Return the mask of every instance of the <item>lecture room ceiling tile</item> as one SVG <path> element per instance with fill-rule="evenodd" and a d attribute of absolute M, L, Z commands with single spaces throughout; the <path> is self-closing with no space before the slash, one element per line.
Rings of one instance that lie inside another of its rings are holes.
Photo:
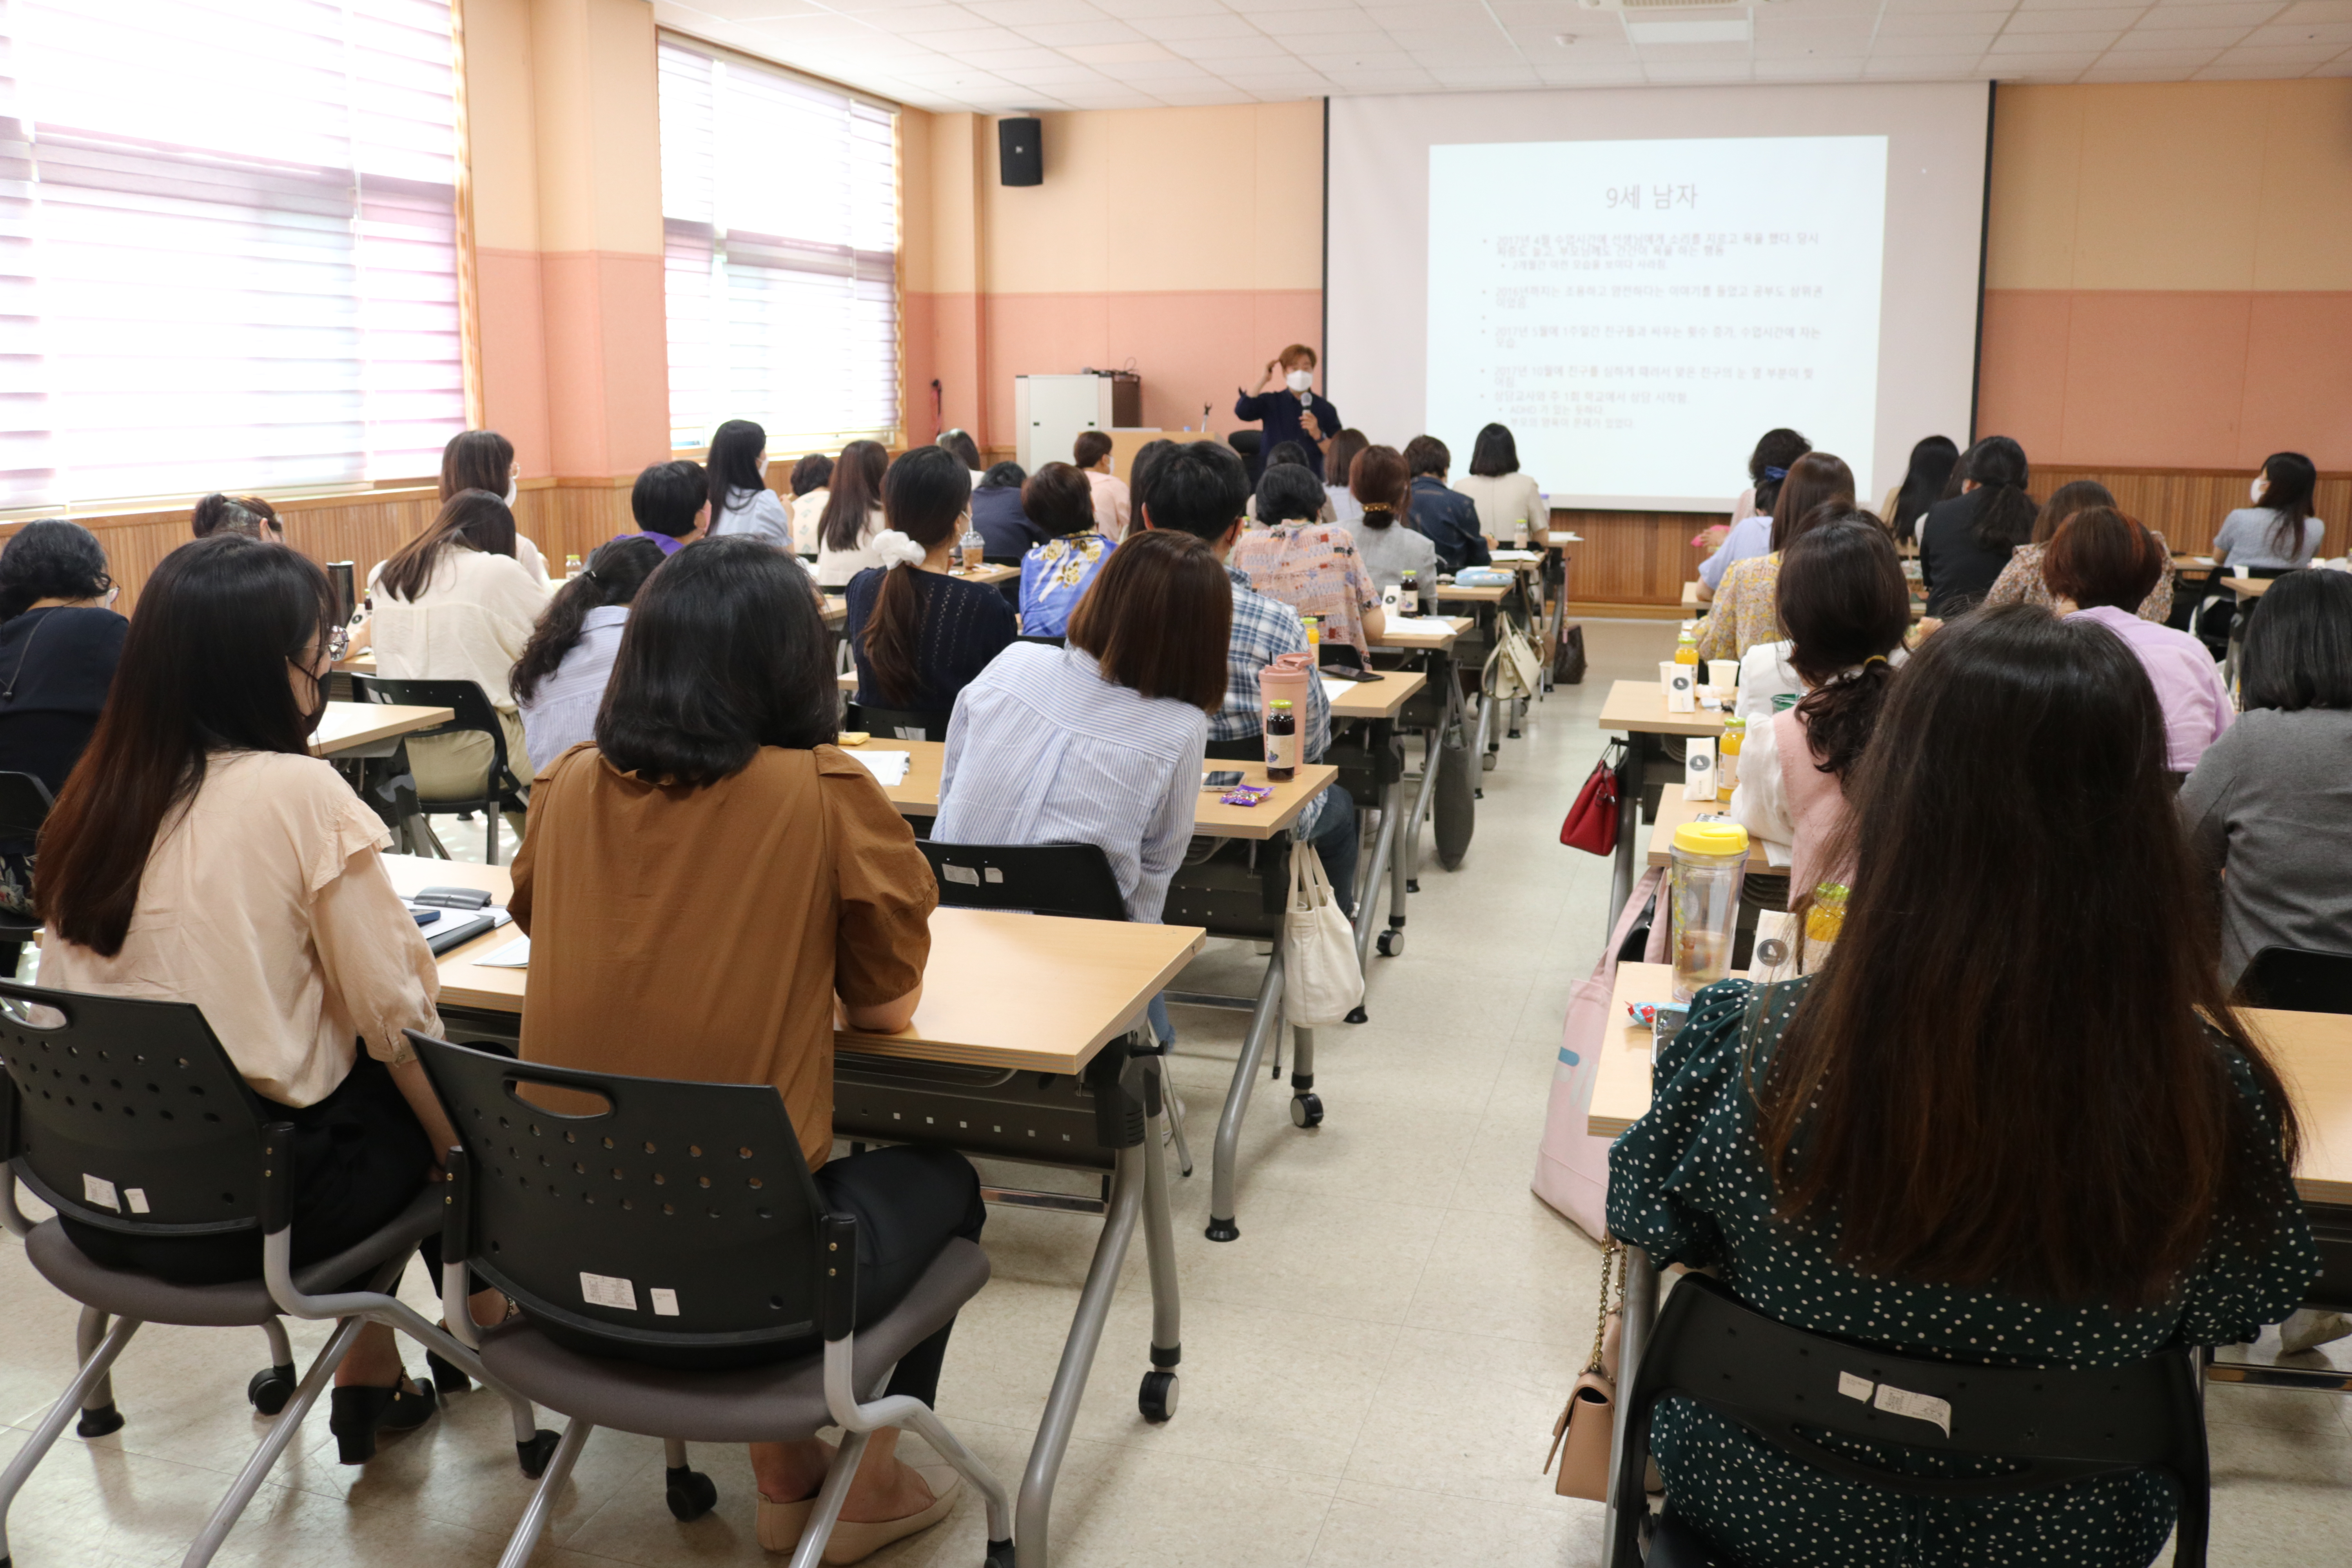
<path fill-rule="evenodd" d="M 1738 81 L 1805 82 L 1993 79 L 2031 82 L 2252 79 L 2352 75 L 2352 0 L 1763 0 L 1748 5 L 1643 8 L 1641 18 L 1747 23 L 1748 37 L 1733 44 L 1703 28 L 1711 41 L 1637 42 L 1620 13 L 1560 0 L 654 0 L 660 23 L 926 110 L 1005 112 L 1269 101 L 1379 92 Z"/>

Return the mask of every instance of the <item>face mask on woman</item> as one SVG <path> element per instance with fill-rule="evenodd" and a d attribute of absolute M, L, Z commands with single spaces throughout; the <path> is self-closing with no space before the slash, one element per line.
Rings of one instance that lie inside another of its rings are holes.
<path fill-rule="evenodd" d="M 2250 499 L 2252 504 L 2260 505 L 2267 489 L 2267 477 L 2259 474 L 2252 481 L 2250 488 Z"/>
<path fill-rule="evenodd" d="M 511 511 L 517 500 L 519 494 L 519 483 L 515 476 L 510 472 L 509 486 L 504 497 L 505 503 Z"/>
<path fill-rule="evenodd" d="M 1302 395 L 1307 394 L 1312 385 L 1313 378 L 1312 371 L 1299 369 L 1289 372 L 1286 377 L 1286 384 L 1290 390 Z"/>

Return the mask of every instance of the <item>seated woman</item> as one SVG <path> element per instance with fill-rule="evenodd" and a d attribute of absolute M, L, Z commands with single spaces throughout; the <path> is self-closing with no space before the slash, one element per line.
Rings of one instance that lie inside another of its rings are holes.
<path fill-rule="evenodd" d="M 996 588 L 951 577 L 958 540 L 968 525 L 969 474 L 960 458 L 940 445 L 910 449 L 889 467 L 883 482 L 883 509 L 888 525 L 872 542 L 883 564 L 860 573 L 847 584 L 845 633 L 856 658 L 858 704 L 944 717 L 951 711 L 958 695 L 1017 636 L 1012 610 Z"/>
<path fill-rule="evenodd" d="M 1096 843 L 1109 858 L 1131 921 L 1159 922 L 1169 881 L 1190 842 L 1210 713 L 1221 706 L 1226 687 L 1232 593 L 1213 552 L 1196 538 L 1163 531 L 1139 531 L 1111 554 L 1074 613 L 1064 649 L 1021 643 L 1005 651 L 964 690 L 948 731 L 934 838 L 967 844 Z"/>
<path fill-rule="evenodd" d="M 1372 445 L 1361 431 L 1349 426 L 1333 437 L 1326 460 L 1325 489 L 1334 520 L 1352 528 L 1361 521 L 1363 507 L 1352 489 L 1352 465 L 1355 458 Z"/>
<path fill-rule="evenodd" d="M 1023 556 L 1020 586 L 1020 627 L 1024 637 L 1064 636 L 1076 607 L 1115 548 L 1115 542 L 1099 529 L 1090 479 L 1076 466 L 1055 462 L 1045 465 L 1022 487 L 1022 510 L 1046 537 Z"/>
<path fill-rule="evenodd" d="M 2290 1175 L 2299 1140 L 2294 1107 L 2263 1047 L 2230 1010 L 2214 969 L 2210 907 L 2165 774 L 2164 718 L 2131 652 L 2104 626 L 2006 605 L 1953 624 L 1924 645 L 1895 684 L 1874 742 L 1848 780 L 1849 822 L 1827 858 L 1855 868 L 1842 935 L 1817 975 L 1766 988 L 1733 980 L 1705 988 L 1654 1067 L 1653 1104 L 1611 1150 L 1609 1230 L 1660 1264 L 1711 1268 L 1748 1306 L 1794 1326 L 1896 1352 L 1997 1364 L 2121 1368 L 2168 1349 L 2245 1342 L 2296 1307 L 2317 1275 L 2317 1252 Z M 2170 1481 L 2153 1470 L 2103 1477 L 2024 1496 L 1943 1500 L 1895 1495 L 1816 1470 L 1677 1396 L 1658 1406 L 1653 1438 L 1670 1510 L 1750 1568 L 1913 1563 L 2147 1564 L 2158 1554 L 2176 1515 Z M 1859 1463 L 1919 1475 L 1970 1474 L 1966 1463 L 1922 1448 L 1839 1439 L 1838 1450 Z"/>
<path fill-rule="evenodd" d="M 2313 513 L 2317 472 L 2310 458 L 2294 451 L 2271 454 L 2251 486 L 2250 507 L 2230 511 L 2216 534 L 2211 552 L 2225 568 L 2245 567 L 2277 572 L 2304 567 L 2318 551 L 2325 535 L 2325 522 Z"/>
<path fill-rule="evenodd" d="M 192 511 L 193 536 L 201 539 L 221 531 L 232 532 L 271 542 L 284 542 L 284 527 L 272 505 L 259 497 L 231 498 L 216 492 L 200 499 Z"/>
<path fill-rule="evenodd" d="M 1392 447 L 1371 445 L 1354 456 L 1349 466 L 1349 488 L 1359 520 L 1347 524 L 1363 567 L 1378 589 L 1399 584 L 1407 571 L 1415 574 L 1417 590 L 1433 593 L 1439 566 L 1434 543 L 1407 523 L 1411 507 L 1411 485 L 1403 458 Z M 1402 605 L 1402 614 L 1417 615 L 1418 604 Z"/>
<path fill-rule="evenodd" d="M 1750 719 L 1729 812 L 1758 837 L 1791 849 L 1788 886 L 1793 898 L 1810 893 L 1823 878 L 1841 878 L 1847 868 L 1825 863 L 1822 851 L 1844 816 L 1843 785 L 1874 734 L 1909 622 L 1909 591 L 1887 531 L 1864 513 L 1813 528 L 1788 548 L 1778 579 L 1778 613 L 1790 636 L 1788 663 L 1803 685 L 1803 695 L 1792 708 Z M 1772 645 L 1758 645 L 1749 661 Z"/>
<path fill-rule="evenodd" d="M 593 730 L 632 603 L 645 582 L 667 557 L 653 537 L 640 534 L 612 540 L 593 552 L 582 574 L 558 591 L 514 666 L 510 678 L 530 754 L 551 762 L 573 745 L 593 742 Z"/>
<path fill-rule="evenodd" d="M 1027 475 L 1016 462 L 998 462 L 987 469 L 982 483 L 972 492 L 971 503 L 971 525 L 983 535 L 983 559 L 989 563 L 1015 563 L 1044 537 L 1025 512 L 1024 489 Z"/>
<path fill-rule="evenodd" d="M 372 634 L 380 675 L 390 679 L 471 680 L 483 689 L 505 731 L 509 766 L 516 778 L 528 781 L 533 770 L 509 679 L 547 605 L 549 590 L 517 562 L 514 518 L 505 502 L 485 490 L 466 490 L 448 500 L 433 523 L 372 574 Z M 421 800 L 477 799 L 487 787 L 494 757 L 487 735 L 465 733 L 410 740 L 405 747 Z M 511 812 L 508 819 L 520 837 L 524 824 Z"/>
<path fill-rule="evenodd" d="M 307 755 L 307 742 L 326 708 L 324 679 L 339 646 L 336 601 L 321 568 L 292 550 L 231 534 L 181 545 L 147 578 L 104 716 L 43 830 L 39 901 L 49 930 L 40 980 L 61 989 L 195 1003 L 270 1117 L 295 1124 L 294 1262 L 299 1267 L 358 1244 L 407 1207 L 455 1137 L 402 1030 L 440 1034 L 435 961 L 379 859 L 386 831 L 328 763 Z M 331 1424 L 345 1464 L 371 1457 L 378 1430 L 415 1427 L 433 1413 L 433 1393 L 406 1380 L 390 1328 L 369 1324 L 337 1373 Z M 259 1278 L 259 1232 L 187 1237 L 129 1237 L 64 1222 L 68 1236 L 98 1262 L 194 1285 Z"/>
<path fill-rule="evenodd" d="M 766 486 L 765 428 L 751 420 L 730 419 L 719 426 L 710 437 L 707 468 L 709 511 L 708 534 L 712 537 L 738 534 L 753 537 L 782 552 L 794 551 L 792 518 L 778 497 Z"/>
<path fill-rule="evenodd" d="M 834 460 L 823 453 L 809 453 L 796 462 L 791 473 L 793 535 L 795 552 L 804 557 L 814 557 L 818 552 L 821 519 L 829 493 Z"/>
<path fill-rule="evenodd" d="M 2043 571 L 2055 610 L 2070 618 L 2105 625 L 2131 648 L 2154 687 L 2163 711 L 2168 733 L 2168 767 L 2177 774 L 2188 774 L 2203 752 L 2231 725 L 2235 712 L 2228 688 L 2206 647 L 2192 635 L 2140 618 L 2134 611 L 2169 566 L 2168 552 L 2147 528 L 2110 508 L 2094 508 L 2075 514 L 2058 529 L 2043 555 Z"/>
<path fill-rule="evenodd" d="M 887 450 L 879 442 L 859 439 L 845 446 L 832 471 L 827 497 L 819 517 L 816 580 L 822 589 L 842 589 L 857 573 L 883 563 L 871 546 L 886 526 L 881 496 L 882 485 L 889 461 Z"/>
<path fill-rule="evenodd" d="M 460 432 L 445 445 L 438 483 L 438 499 L 445 507 L 457 496 L 469 489 L 480 489 L 501 499 L 511 512 L 519 501 L 519 470 L 512 444 L 499 433 L 488 429 Z M 551 578 L 543 555 L 530 537 L 518 531 L 511 553 L 545 592 Z"/>
<path fill-rule="evenodd" d="M 2060 486 L 2042 507 L 2034 524 L 2031 542 L 2015 547 L 2006 566 L 1979 603 L 1990 605 L 2019 602 L 2048 606 L 2052 602 L 2042 564 L 2046 547 L 2060 526 L 2075 514 L 2094 507 L 2116 508 L 2117 504 L 2108 489 L 2096 481 L 2080 480 Z M 2168 569 L 2135 611 L 2141 618 L 2161 624 L 2167 621 L 2173 605 L 2173 575 Z M 2155 535 L 2159 549 L 2166 548 L 2161 535 Z"/>
<path fill-rule="evenodd" d="M 98 537 L 78 522 L 51 519 L 26 522 L 0 548 L 0 772 L 31 774 L 55 797 L 84 752 L 105 703 L 121 653 L 129 623 L 110 607 L 116 591 Z M 27 839 L 0 843 L 0 906 L 21 917 L 32 917 L 35 843 Z M 14 954 L 14 946 L 0 950 L 0 960 Z"/>
<path fill-rule="evenodd" d="M 1381 595 L 1357 553 L 1353 536 L 1344 525 L 1317 521 L 1328 501 L 1318 475 L 1304 463 L 1269 463 L 1261 476 L 1256 494 L 1258 527 L 1245 529 L 1229 554 L 1230 566 L 1246 576 L 1253 590 L 1289 605 L 1301 616 L 1319 618 L 1324 648 L 1351 647 L 1357 663 L 1369 667 L 1370 645 L 1386 630 Z"/>
<path fill-rule="evenodd" d="M 1851 470 L 1841 458 L 1814 450 L 1794 460 L 1774 491 L 1766 553 L 1736 561 L 1727 568 L 1707 614 L 1697 627 L 1697 656 L 1702 659 L 1743 658 L 1752 646 L 1781 639 L 1777 614 L 1777 578 L 1783 552 L 1809 529 L 1832 518 L 1857 515 L 1854 485 Z"/>
<path fill-rule="evenodd" d="M 719 538 L 682 552 L 648 581 L 633 608 L 593 747 L 555 758 L 533 795 L 530 834 L 515 861 L 511 912 L 532 943 L 520 1037 L 524 1058 L 594 1071 L 776 1086 L 827 1205 L 856 1214 L 880 1263 L 860 1265 L 861 1325 L 893 1308 L 951 1237 L 977 1238 L 983 1218 L 977 1177 L 961 1154 L 903 1145 L 832 1160 L 833 1054 L 835 1013 L 855 1029 L 887 1033 L 908 1026 L 920 996 L 936 886 L 908 826 L 865 767 L 838 750 L 829 638 L 797 563 L 757 540 Z M 827 1554 L 846 1563 L 945 1516 L 954 1498 L 953 1470 L 919 1473 L 895 1458 L 896 1432 L 875 1434 Z M 773 1552 L 794 1547 L 831 1458 L 830 1447 L 815 1440 L 751 1446 L 761 1544 Z M 934 1403 L 947 1328 L 899 1360 L 888 1389 Z"/>

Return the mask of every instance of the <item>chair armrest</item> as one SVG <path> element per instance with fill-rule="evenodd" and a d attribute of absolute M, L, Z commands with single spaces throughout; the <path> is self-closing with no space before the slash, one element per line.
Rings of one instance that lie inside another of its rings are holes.
<path fill-rule="evenodd" d="M 823 1217 L 818 1228 L 824 1273 L 820 1284 L 817 1321 L 821 1334 L 828 1343 L 845 1340 L 855 1329 L 856 1292 L 857 1223 L 853 1215 L 830 1214 Z"/>

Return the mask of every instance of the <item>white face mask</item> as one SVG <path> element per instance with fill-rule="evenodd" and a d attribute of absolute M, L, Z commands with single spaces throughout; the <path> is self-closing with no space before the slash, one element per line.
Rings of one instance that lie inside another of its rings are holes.
<path fill-rule="evenodd" d="M 2252 481 L 2250 488 L 2250 500 L 2254 504 L 2259 505 L 2267 490 L 2267 477 L 2258 475 Z"/>
<path fill-rule="evenodd" d="M 1306 395 L 1313 384 L 1313 374 L 1311 371 L 1300 369 L 1289 372 L 1286 377 L 1286 384 L 1294 393 Z"/>
<path fill-rule="evenodd" d="M 517 501 L 519 494 L 519 481 L 511 472 L 509 486 L 504 497 L 505 503 L 511 510 Z"/>

